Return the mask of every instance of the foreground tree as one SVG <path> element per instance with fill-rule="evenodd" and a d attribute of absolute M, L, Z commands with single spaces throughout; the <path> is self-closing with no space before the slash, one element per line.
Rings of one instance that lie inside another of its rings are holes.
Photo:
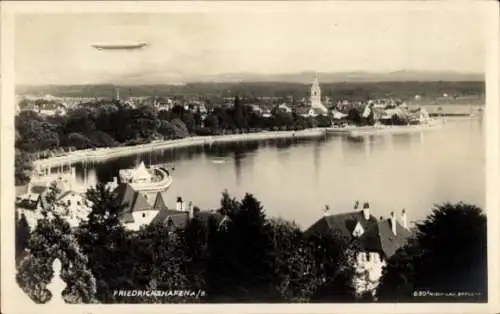
<path fill-rule="evenodd" d="M 352 266 L 352 261 L 355 254 L 355 250 L 350 250 L 343 239 L 335 234 L 315 234 L 308 237 L 309 244 L 312 249 L 312 255 L 314 259 L 318 274 L 318 287 L 311 298 L 312 302 L 351 302 L 356 300 L 356 292 L 353 284 L 354 270 Z"/>
<path fill-rule="evenodd" d="M 29 241 L 27 249 L 27 254 L 20 262 L 18 267 L 17 280 L 21 288 L 25 292 L 37 303 L 44 303 L 51 299 L 51 293 L 45 288 L 47 284 L 51 282 L 53 276 L 52 263 L 56 258 L 60 259 L 62 266 L 61 277 L 68 286 L 63 292 L 63 298 L 68 303 L 90 303 L 95 302 L 95 294 L 96 290 L 95 279 L 91 272 L 87 267 L 87 259 L 82 253 L 68 223 L 56 216 L 51 218 L 44 218 L 39 221 Z"/>
<path fill-rule="evenodd" d="M 25 215 L 21 214 L 18 220 L 16 217 L 16 240 L 15 244 L 16 258 L 16 262 L 19 261 L 19 258 L 22 257 L 25 252 L 26 247 L 27 247 L 31 231 Z"/>
<path fill-rule="evenodd" d="M 209 301 L 214 302 L 274 302 L 282 300 L 281 296 L 272 284 L 273 274 L 272 242 L 262 207 L 258 201 L 251 195 L 247 194 L 241 202 L 231 198 L 226 191 L 221 200 L 220 214 L 224 217 L 219 221 L 212 218 L 209 222 L 209 236 L 207 270 L 207 290 Z"/>
<path fill-rule="evenodd" d="M 294 224 L 281 219 L 273 219 L 269 221 L 269 226 L 273 243 L 273 269 L 273 283 L 275 288 L 287 302 L 308 302 L 320 283 L 315 261 L 312 252 L 312 248 L 306 240 L 305 236 L 298 226 Z"/>
<path fill-rule="evenodd" d="M 111 191 L 108 190 L 103 184 L 99 184 L 94 188 L 90 188 L 87 193 L 87 198 L 91 205 L 91 211 L 86 222 L 81 225 L 78 234 L 78 239 L 83 251 L 88 257 L 90 267 L 97 279 L 97 298 L 102 302 L 110 302 L 115 301 L 114 290 L 133 288 L 128 278 L 128 276 L 134 267 L 134 261 L 130 256 L 129 252 L 131 243 L 128 239 L 128 235 L 121 223 L 119 218 L 123 208 Z"/>
<path fill-rule="evenodd" d="M 457 297 L 452 300 L 471 301 L 486 301 L 487 295 L 487 243 L 486 216 L 478 206 L 461 203 L 454 204 L 446 203 L 436 207 L 423 223 L 417 225 L 416 237 L 407 246 L 400 250 L 390 259 L 382 277 L 377 293 L 379 300 L 388 302 L 399 301 L 430 302 L 451 300 L 446 296 L 430 296 L 422 297 L 413 294 L 418 292 L 459 293 L 468 293 Z"/>

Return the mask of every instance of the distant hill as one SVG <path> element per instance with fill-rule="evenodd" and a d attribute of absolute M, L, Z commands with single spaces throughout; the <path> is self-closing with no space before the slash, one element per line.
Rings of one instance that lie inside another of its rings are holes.
<path fill-rule="evenodd" d="M 358 82 L 388 82 L 411 81 L 420 81 L 424 82 L 439 81 L 457 82 L 460 81 L 484 81 L 484 74 L 478 73 L 445 72 L 423 71 L 396 71 L 385 73 L 357 72 L 341 72 L 337 73 L 325 72 L 318 72 L 319 79 L 321 83 Z M 296 73 L 268 75 L 252 73 L 229 73 L 218 75 L 189 79 L 188 82 L 194 82 L 198 81 L 205 82 L 283 82 L 309 84 L 314 79 L 315 72 L 310 71 Z"/>
<path fill-rule="evenodd" d="M 192 97 L 203 97 L 217 101 L 222 97 L 233 97 L 237 95 L 246 99 L 250 99 L 258 97 L 285 97 L 292 96 L 295 100 L 310 96 L 310 82 L 305 83 L 283 82 L 228 82 L 221 83 L 213 82 L 199 82 L 180 85 L 159 84 L 153 85 L 119 85 L 120 97 L 139 96 L 161 96 Z M 434 99 L 441 97 L 446 94 L 453 98 L 468 96 L 480 99 L 484 98 L 485 92 L 485 81 L 393 81 L 391 82 L 345 82 L 321 83 L 322 94 L 333 99 L 345 98 L 350 99 L 365 99 L 383 97 L 391 97 L 405 99 L 411 99 L 418 95 L 422 98 Z M 98 97 L 115 98 L 115 85 L 107 84 L 96 84 L 94 85 L 57 85 L 35 86 L 19 86 L 16 91 L 18 95 L 42 95 L 49 94 L 64 97 Z"/>
<path fill-rule="evenodd" d="M 39 95 L 50 94 L 56 96 L 83 97 L 115 97 L 115 86 L 119 86 L 121 97 L 136 96 L 184 96 L 225 97 L 237 95 L 246 97 L 271 96 L 281 97 L 290 95 L 299 98 L 308 96 L 310 85 L 316 73 L 312 71 L 296 73 L 267 75 L 251 73 L 229 73 L 210 76 L 199 76 L 190 78 L 182 74 L 183 84 L 175 83 L 180 81 L 181 75 L 173 75 L 171 81 L 162 81 L 159 77 L 165 77 L 169 75 L 159 71 L 154 73 L 143 73 L 137 74 L 132 77 L 119 77 L 111 84 L 22 86 L 16 87 L 16 93 L 20 95 Z M 426 97 L 437 97 L 445 93 L 458 96 L 469 95 L 484 95 L 485 82 L 483 74 L 472 73 L 415 71 L 399 71 L 386 73 L 352 72 L 336 73 L 318 72 L 323 95 L 335 98 L 357 96 L 369 97 L 390 96 L 395 97 L 410 98 L 417 94 Z"/>
<path fill-rule="evenodd" d="M 148 85 L 180 85 L 192 83 L 258 83 L 273 82 L 286 83 L 307 84 L 311 83 L 315 75 L 315 71 L 307 71 L 294 73 L 276 74 L 242 73 L 226 73 L 214 75 L 193 75 L 185 73 L 170 73 L 157 70 L 153 70 L 114 78 L 105 82 L 97 82 L 91 85 L 130 85 L 135 86 Z M 478 73 L 445 72 L 439 71 L 398 71 L 385 73 L 381 73 L 357 71 L 358 72 L 318 72 L 319 79 L 321 84 L 336 83 L 358 83 L 381 82 L 435 82 L 439 81 L 450 82 L 485 82 L 484 74 Z M 18 86 L 18 91 L 30 90 L 38 87 L 30 86 Z"/>

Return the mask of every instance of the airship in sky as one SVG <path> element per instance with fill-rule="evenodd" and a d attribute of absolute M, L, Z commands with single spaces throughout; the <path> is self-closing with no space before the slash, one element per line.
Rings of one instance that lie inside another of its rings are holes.
<path fill-rule="evenodd" d="M 92 47 L 98 50 L 131 50 L 140 49 L 146 46 L 148 44 L 144 42 L 106 42 L 104 43 L 96 43 L 92 44 Z"/>

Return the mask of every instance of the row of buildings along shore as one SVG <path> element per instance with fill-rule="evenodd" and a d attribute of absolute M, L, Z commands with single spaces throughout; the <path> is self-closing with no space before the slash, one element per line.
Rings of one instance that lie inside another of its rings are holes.
<path fill-rule="evenodd" d="M 242 103 L 250 106 L 257 113 L 265 117 L 270 117 L 278 111 L 295 114 L 305 117 L 314 117 L 322 115 L 329 115 L 337 119 L 344 118 L 351 108 L 362 108 L 368 106 L 373 107 L 379 110 L 386 109 L 393 110 L 397 108 L 406 110 L 408 105 L 400 100 L 390 98 L 376 99 L 365 101 L 357 101 L 346 99 L 339 99 L 335 101 L 329 96 L 322 96 L 320 84 L 317 75 L 311 84 L 309 98 L 295 99 L 291 96 L 283 98 L 275 97 L 258 97 L 252 100 L 241 99 Z M 28 110 L 34 111 L 43 116 L 65 115 L 68 111 L 82 105 L 105 103 L 111 100 L 103 97 L 61 97 L 50 95 L 39 96 L 33 95 L 18 95 L 16 102 L 16 113 Z M 224 97 L 222 101 L 215 103 L 205 100 L 201 97 L 189 99 L 181 99 L 174 97 L 143 96 L 120 98 L 118 87 L 116 91 L 115 100 L 134 108 L 144 105 L 151 105 L 158 109 L 167 111 L 171 110 L 176 106 L 180 106 L 189 111 L 200 112 L 203 117 L 218 107 L 229 107 L 234 106 L 234 97 Z M 421 95 L 415 95 L 411 105 L 417 108 Z M 444 93 L 441 100 L 452 99 L 448 94 Z"/>
<path fill-rule="evenodd" d="M 377 284 L 387 260 L 401 247 L 405 245 L 412 234 L 406 210 L 402 210 L 399 219 L 393 211 L 389 217 L 376 218 L 371 210 L 370 204 L 366 201 L 361 207 L 357 201 L 351 210 L 339 213 L 334 213 L 327 209 L 322 216 L 305 231 L 306 235 L 319 235 L 332 234 L 339 235 L 357 252 L 352 258 L 351 262 L 356 268 L 355 286 L 359 293 L 366 291 L 373 291 Z M 164 196 L 170 184 L 166 186 L 160 184 L 167 179 L 153 168 L 147 168 L 142 161 L 138 166 L 120 171 L 119 178 L 115 178 L 106 185 L 123 207 L 119 218 L 126 229 L 136 231 L 145 226 L 153 224 L 163 224 L 172 234 L 184 228 L 190 219 L 196 217 L 206 224 L 212 218 L 222 231 L 232 220 L 215 210 L 201 210 L 191 202 L 186 203 L 180 196 L 173 205 L 167 204 Z M 23 194 L 19 194 L 16 200 L 16 212 L 18 219 L 24 214 L 32 230 L 36 227 L 38 219 L 42 218 L 44 211 L 56 213 L 64 218 L 74 229 L 86 220 L 93 204 L 86 197 L 85 190 L 76 186 L 75 168 L 71 167 L 69 171 L 33 178 L 26 188 Z M 51 191 L 56 191 L 55 204 L 47 202 Z"/>

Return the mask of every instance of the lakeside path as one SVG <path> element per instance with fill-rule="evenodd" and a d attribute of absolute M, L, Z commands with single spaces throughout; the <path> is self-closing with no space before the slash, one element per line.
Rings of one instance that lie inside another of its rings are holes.
<path fill-rule="evenodd" d="M 146 144 L 141 144 L 133 146 L 124 146 L 93 149 L 79 150 L 68 153 L 64 155 L 34 161 L 34 167 L 39 169 L 58 166 L 64 164 L 71 164 L 83 161 L 101 161 L 154 150 L 171 149 L 210 144 L 249 141 L 256 141 L 270 139 L 297 138 L 312 138 L 324 136 L 327 130 L 323 128 L 315 128 L 298 131 L 271 131 L 255 133 L 236 134 L 212 136 L 197 136 L 174 140 L 157 141 Z"/>
<path fill-rule="evenodd" d="M 430 126 L 426 125 L 408 126 L 375 127 L 371 126 L 359 127 L 354 126 L 341 128 L 316 128 L 297 131 L 269 131 L 254 133 L 235 134 L 212 136 L 197 136 L 174 140 L 157 141 L 146 144 L 141 144 L 133 146 L 125 146 L 105 148 L 90 149 L 73 151 L 64 155 L 34 161 L 34 167 L 39 169 L 58 166 L 64 164 L 71 164 L 83 161 L 101 161 L 156 150 L 162 150 L 221 143 L 265 140 L 291 138 L 316 138 L 331 134 L 354 136 L 369 135 L 375 135 L 387 133 L 397 134 L 419 132 L 438 129 L 448 120 L 465 120 L 462 118 L 455 119 L 440 119 L 435 121 L 436 124 Z"/>

